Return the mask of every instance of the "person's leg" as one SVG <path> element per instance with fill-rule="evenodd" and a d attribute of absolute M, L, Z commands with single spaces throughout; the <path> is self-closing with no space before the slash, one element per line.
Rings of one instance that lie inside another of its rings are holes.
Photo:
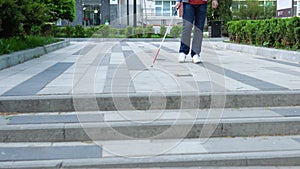
<path fill-rule="evenodd" d="M 194 6 L 188 3 L 183 3 L 183 19 L 182 30 L 181 43 L 179 51 L 180 53 L 184 53 L 186 55 L 189 53 L 190 49 L 191 32 L 193 25 L 195 14 L 195 10 Z"/>
<path fill-rule="evenodd" d="M 199 5 L 195 10 L 195 12 L 194 35 L 192 43 L 192 49 L 191 54 L 192 58 L 195 54 L 200 54 L 202 45 L 203 36 L 204 26 L 206 18 L 207 10 L 207 4 L 203 4 L 205 5 Z"/>

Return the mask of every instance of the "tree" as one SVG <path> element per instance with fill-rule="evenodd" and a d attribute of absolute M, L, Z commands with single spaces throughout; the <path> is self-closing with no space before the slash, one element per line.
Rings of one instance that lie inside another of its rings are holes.
<path fill-rule="evenodd" d="M 264 12 L 263 6 L 261 6 L 259 5 L 259 1 L 251 0 L 246 0 L 246 5 L 242 5 L 240 9 L 240 13 L 241 19 L 249 19 L 253 20 L 258 19 L 262 16 L 263 16 Z"/>
<path fill-rule="evenodd" d="M 276 7 L 273 3 L 272 5 L 273 2 L 267 2 L 267 4 L 266 6 L 262 5 L 259 4 L 259 1 L 255 0 L 245 0 L 247 1 L 242 1 L 238 2 L 240 7 L 239 10 L 235 11 L 234 14 L 236 19 L 249 19 L 253 20 L 260 19 L 268 19 L 276 16 Z"/>
<path fill-rule="evenodd" d="M 75 18 L 76 9 L 75 8 L 75 0 L 41 0 L 42 2 L 46 4 L 50 11 L 49 14 L 51 17 L 51 21 L 54 22 L 58 20 L 59 19 L 65 19 L 72 22 Z"/>
<path fill-rule="evenodd" d="M 21 25 L 22 21 L 24 20 L 24 16 L 22 14 L 20 10 L 20 8 L 14 1 L 10 0 L 1 0 L 0 3 L 0 16 L 2 24 L 1 25 L 0 37 L 2 37 L 6 38 L 14 35 L 17 34 L 18 30 Z"/>
<path fill-rule="evenodd" d="M 34 27 L 38 27 L 42 25 L 43 23 L 48 22 L 50 18 L 49 15 L 46 14 L 49 13 L 49 10 L 46 5 L 35 0 L 17 0 L 16 2 L 23 16 L 22 23 L 23 28 L 26 34 L 31 34 L 31 29 Z"/>
<path fill-rule="evenodd" d="M 53 22 L 58 20 L 58 18 L 65 19 L 70 20 L 68 21 L 73 21 L 75 16 L 75 0 L 0 0 L 0 38 L 4 38 L 21 35 L 31 34 L 33 28 L 38 29 L 45 23 L 49 22 Z"/>
<path fill-rule="evenodd" d="M 207 15 L 208 21 L 217 20 L 226 22 L 232 20 L 232 13 L 230 9 L 232 2 L 232 0 L 218 0 L 218 7 L 215 9 L 212 8 L 211 1 L 213 0 L 209 0 L 208 4 L 209 4 L 208 8 L 208 12 Z"/>

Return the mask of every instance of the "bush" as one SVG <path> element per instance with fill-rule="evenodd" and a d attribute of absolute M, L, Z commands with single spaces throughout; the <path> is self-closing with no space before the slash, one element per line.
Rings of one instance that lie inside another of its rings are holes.
<path fill-rule="evenodd" d="M 74 33 L 74 28 L 71 26 L 69 25 L 65 27 L 64 30 L 65 33 L 67 37 L 72 37 Z"/>
<path fill-rule="evenodd" d="M 299 36 L 300 18 L 296 17 L 292 17 L 294 18 L 289 18 L 285 19 L 275 18 L 266 20 L 262 20 L 250 21 L 252 20 L 232 21 L 227 23 L 229 36 L 230 40 L 237 43 L 255 44 L 256 45 L 271 47 L 282 48 L 282 47 L 290 49 L 299 49 Z"/>
<path fill-rule="evenodd" d="M 85 30 L 83 26 L 81 25 L 76 25 L 75 28 L 75 32 L 74 30 L 75 37 L 85 37 Z"/>
<path fill-rule="evenodd" d="M 104 25 L 99 29 L 101 30 L 99 30 L 102 37 L 104 38 L 108 38 L 110 34 L 110 26 L 108 25 Z"/>
<path fill-rule="evenodd" d="M 0 55 L 10 53 L 14 51 L 17 51 L 35 47 L 42 46 L 59 41 L 53 37 L 49 37 L 33 36 L 25 36 L 23 37 L 15 37 L 7 39 L 0 39 Z"/>
<path fill-rule="evenodd" d="M 162 25 L 160 28 L 160 35 L 163 37 L 167 30 L 167 27 Z"/>
<path fill-rule="evenodd" d="M 134 28 L 133 26 L 127 26 L 125 32 L 126 37 L 132 37 Z"/>
<path fill-rule="evenodd" d="M 180 26 L 173 26 L 170 31 L 170 36 L 176 38 L 177 38 L 181 35 L 182 27 Z"/>
<path fill-rule="evenodd" d="M 126 33 L 126 29 L 122 28 L 120 29 L 118 29 L 118 35 L 125 35 Z"/>
<path fill-rule="evenodd" d="M 115 28 L 110 28 L 110 35 L 114 35 L 113 36 L 117 35 L 117 29 Z"/>
<path fill-rule="evenodd" d="M 147 26 L 144 31 L 144 34 L 146 38 L 151 38 L 152 34 L 153 36 L 154 31 L 153 26 Z"/>
<path fill-rule="evenodd" d="M 144 33 L 143 35 L 143 28 L 140 26 L 139 26 L 134 29 L 134 33 L 136 38 L 140 38 L 143 37 Z"/>
<path fill-rule="evenodd" d="M 91 37 L 96 33 L 97 29 L 94 27 L 87 27 L 89 28 L 85 28 L 85 33 L 87 37 Z"/>

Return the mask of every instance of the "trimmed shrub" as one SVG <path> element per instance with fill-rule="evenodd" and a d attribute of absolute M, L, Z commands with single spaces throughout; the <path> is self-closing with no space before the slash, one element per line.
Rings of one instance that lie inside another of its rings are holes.
<path fill-rule="evenodd" d="M 289 18 L 283 19 L 279 18 L 275 18 L 264 20 L 257 20 L 253 21 L 249 20 L 233 21 L 227 23 L 228 29 L 229 37 L 232 42 L 239 43 L 251 44 L 269 47 L 295 49 L 300 49 L 299 35 L 300 19 L 299 17 Z"/>
<path fill-rule="evenodd" d="M 151 38 L 152 34 L 153 36 L 154 31 L 153 26 L 147 26 L 144 31 L 145 37 L 147 38 Z"/>
<path fill-rule="evenodd" d="M 176 38 L 180 37 L 182 29 L 182 27 L 180 26 L 173 26 L 170 31 L 170 36 L 174 38 Z"/>
<path fill-rule="evenodd" d="M 132 36 L 134 32 L 132 31 L 134 31 L 134 27 L 132 26 L 127 26 L 125 32 L 126 37 L 132 37 Z"/>
<path fill-rule="evenodd" d="M 104 38 L 108 38 L 110 34 L 110 26 L 108 25 L 103 25 L 101 29 L 99 30 L 102 37 Z"/>
<path fill-rule="evenodd" d="M 163 25 L 161 26 L 160 27 L 160 35 L 163 37 L 167 30 L 167 27 Z"/>
<path fill-rule="evenodd" d="M 140 26 L 139 26 L 135 28 L 134 31 L 135 37 L 139 38 L 143 37 L 143 28 Z"/>
<path fill-rule="evenodd" d="M 83 26 L 81 25 L 77 25 L 76 24 L 74 33 L 75 37 L 85 37 L 85 31 Z"/>

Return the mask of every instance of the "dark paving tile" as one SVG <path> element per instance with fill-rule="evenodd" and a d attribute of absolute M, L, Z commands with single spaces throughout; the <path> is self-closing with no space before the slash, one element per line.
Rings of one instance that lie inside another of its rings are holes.
<path fill-rule="evenodd" d="M 123 51 L 125 59 L 128 69 L 129 70 L 146 70 L 147 68 L 141 61 L 136 54 L 132 51 Z"/>
<path fill-rule="evenodd" d="M 262 58 L 256 58 L 258 59 L 268 61 L 277 63 L 281 64 L 286 65 L 297 67 L 300 67 L 300 64 L 293 63 L 279 60 L 272 59 Z"/>
<path fill-rule="evenodd" d="M 277 113 L 285 117 L 299 117 L 300 115 L 300 108 L 288 108 L 284 109 L 271 109 L 272 111 Z"/>
<path fill-rule="evenodd" d="M 254 87 L 259 89 L 263 91 L 271 91 L 275 90 L 276 91 L 289 90 L 289 89 L 278 85 L 261 80 L 247 75 L 243 74 L 227 69 L 220 67 L 210 63 L 205 63 L 200 65 L 206 68 L 222 75 L 224 74 L 226 76 L 235 80 L 239 81 L 243 83 Z"/>
<path fill-rule="evenodd" d="M 104 121 L 104 117 L 103 114 L 92 114 L 80 115 L 80 116 L 79 120 L 78 117 L 75 113 L 74 115 L 35 115 L 17 116 L 12 116 L 7 124 L 11 125 L 22 124 L 40 124 L 59 123 L 70 123 L 89 122 L 102 122 Z"/>
<path fill-rule="evenodd" d="M 61 62 L 52 66 L 40 73 L 27 80 L 11 89 L 3 94 L 3 96 L 27 96 L 34 95 L 40 91 L 42 89 L 49 83 L 52 81 L 64 72 L 75 63 L 67 63 Z"/>
<path fill-rule="evenodd" d="M 92 145 L 90 146 L 71 146 L 49 147 L 22 147 L 4 148 L 0 148 L 0 161 L 15 161 L 36 160 L 45 160 L 66 159 L 72 159 L 93 158 L 102 158 L 102 147 Z"/>
<path fill-rule="evenodd" d="M 79 50 L 72 55 L 85 55 L 93 49 L 96 45 L 86 45 L 85 47 Z"/>
<path fill-rule="evenodd" d="M 125 42 L 122 41 L 120 42 L 121 46 L 130 46 Z"/>
<path fill-rule="evenodd" d="M 100 66 L 108 66 L 110 62 L 111 57 L 111 53 L 106 53 L 103 58 L 101 62 L 100 61 Z"/>
<path fill-rule="evenodd" d="M 112 52 L 115 53 L 115 52 L 120 53 L 122 52 L 122 49 L 120 44 L 117 44 L 112 47 Z"/>

